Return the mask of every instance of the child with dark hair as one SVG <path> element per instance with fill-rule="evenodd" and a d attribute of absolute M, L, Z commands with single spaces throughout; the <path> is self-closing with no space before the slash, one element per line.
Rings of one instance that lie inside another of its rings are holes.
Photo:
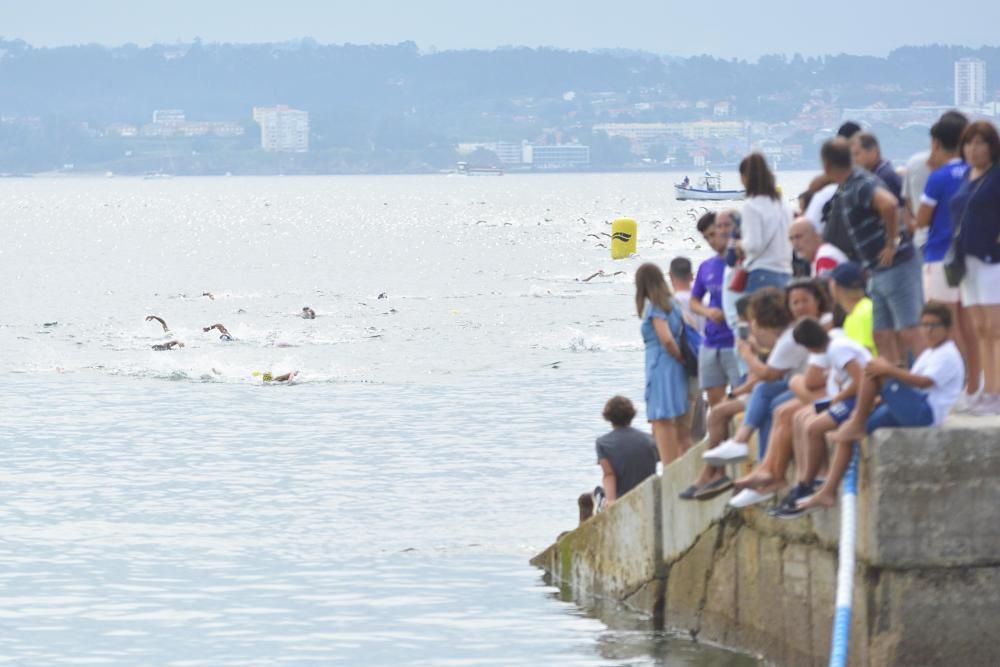
<path fill-rule="evenodd" d="M 831 506 L 835 503 L 837 490 L 849 464 L 853 443 L 882 427 L 923 427 L 940 425 L 961 393 L 964 381 L 964 363 L 956 345 L 950 338 L 952 319 L 950 309 L 943 304 L 931 302 L 923 307 L 920 320 L 928 345 L 909 371 L 895 366 L 883 358 L 873 358 L 866 366 L 855 407 L 850 416 L 828 439 L 836 445 L 827 480 L 814 495 L 798 501 L 797 507 L 804 510 Z"/>
<path fill-rule="evenodd" d="M 825 465 L 827 457 L 825 434 L 835 429 L 849 418 L 854 407 L 864 368 L 871 359 L 871 353 L 862 345 L 838 331 L 828 333 L 820 322 L 809 317 L 799 322 L 793 330 L 794 340 L 810 351 L 809 364 L 827 372 L 826 399 L 815 404 L 816 414 L 806 420 L 804 431 L 804 442 L 796 443 L 796 485 L 773 514 L 779 518 L 795 518 L 804 512 L 795 506 L 799 498 L 807 497 L 816 489 L 815 479 Z"/>
<path fill-rule="evenodd" d="M 631 423 L 636 413 L 634 406 L 628 398 L 617 395 L 607 401 L 602 412 L 603 418 L 611 423 L 612 430 L 596 439 L 597 460 L 602 470 L 602 485 L 594 492 L 597 497 L 603 496 L 605 505 L 610 505 L 644 480 L 655 473 L 658 454 L 653 439 L 650 435 L 632 427 Z"/>

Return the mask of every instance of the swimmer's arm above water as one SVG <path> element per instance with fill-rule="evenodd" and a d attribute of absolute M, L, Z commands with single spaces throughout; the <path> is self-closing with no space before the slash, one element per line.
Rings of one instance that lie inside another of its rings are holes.
<path fill-rule="evenodd" d="M 156 320 L 161 325 L 164 332 L 166 332 L 169 330 L 167 325 L 165 321 L 160 317 L 153 315 L 148 315 L 145 319 L 147 322 Z"/>
<path fill-rule="evenodd" d="M 214 329 L 218 330 L 220 334 L 227 336 L 231 335 L 225 327 L 225 326 L 219 323 L 217 323 L 207 327 L 203 327 L 203 332 L 208 332 Z"/>

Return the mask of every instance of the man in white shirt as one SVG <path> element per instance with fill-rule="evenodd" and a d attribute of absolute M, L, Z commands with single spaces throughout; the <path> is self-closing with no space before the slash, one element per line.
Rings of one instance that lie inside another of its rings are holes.
<path fill-rule="evenodd" d="M 838 184 L 832 183 L 821 188 L 814 193 L 805 211 L 803 211 L 802 216 L 811 223 L 818 233 L 822 233 L 825 222 L 823 213 L 826 206 L 833 197 L 838 188 Z"/>
<path fill-rule="evenodd" d="M 932 302 L 922 308 L 920 326 L 925 334 L 928 346 L 920 355 L 910 371 L 899 368 L 881 358 L 872 359 L 867 365 L 854 410 L 849 419 L 828 437 L 836 446 L 828 477 L 818 492 L 796 503 L 798 508 L 804 510 L 833 506 L 836 502 L 837 490 L 849 464 L 854 442 L 880 428 L 937 426 L 942 423 L 962 391 L 965 370 L 961 355 L 950 337 L 952 318 L 950 310 L 943 304 Z"/>

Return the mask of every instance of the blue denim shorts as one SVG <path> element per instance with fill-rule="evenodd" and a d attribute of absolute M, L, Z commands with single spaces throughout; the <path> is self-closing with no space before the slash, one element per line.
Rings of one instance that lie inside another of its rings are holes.
<path fill-rule="evenodd" d="M 915 252 L 910 259 L 890 268 L 874 271 L 868 285 L 868 289 L 873 305 L 873 331 L 892 330 L 898 331 L 917 326 L 920 320 L 920 315 L 923 304 L 922 271 L 920 256 Z"/>
<path fill-rule="evenodd" d="M 933 412 L 925 394 L 910 386 L 894 380 L 886 384 L 881 391 L 882 401 L 871 414 L 866 423 L 866 432 L 871 434 L 875 429 L 893 427 L 920 427 L 931 426 L 934 421 Z"/>
<path fill-rule="evenodd" d="M 844 400 L 830 405 L 827 412 L 833 419 L 835 423 L 839 425 L 847 421 L 854 409 L 856 402 L 856 397 L 852 396 Z"/>

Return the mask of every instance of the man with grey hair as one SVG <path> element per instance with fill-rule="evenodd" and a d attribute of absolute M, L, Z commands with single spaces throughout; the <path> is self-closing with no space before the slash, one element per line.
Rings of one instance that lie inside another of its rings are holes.
<path fill-rule="evenodd" d="M 799 258 L 809 263 L 811 276 L 815 278 L 822 277 L 831 271 L 839 264 L 849 261 L 847 256 L 835 246 L 824 241 L 809 219 L 800 216 L 789 228 L 789 239 L 795 253 Z"/>

